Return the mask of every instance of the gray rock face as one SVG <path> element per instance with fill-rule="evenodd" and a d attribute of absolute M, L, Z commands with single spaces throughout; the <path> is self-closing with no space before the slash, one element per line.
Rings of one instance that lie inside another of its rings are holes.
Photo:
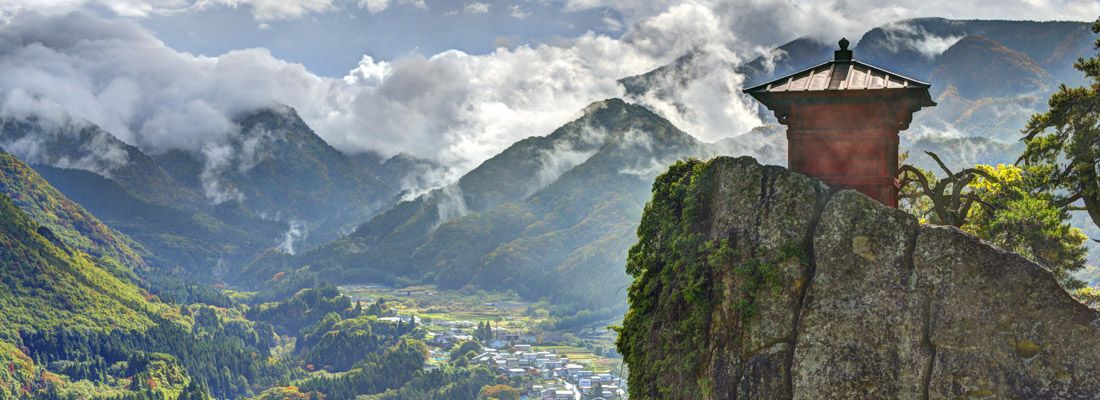
<path fill-rule="evenodd" d="M 929 346 L 933 353 L 926 388 L 929 398 L 1026 398 L 1095 399 L 1100 397 L 1100 315 L 1071 298 L 1057 283 L 1048 271 L 1018 255 L 1000 251 L 957 229 L 941 227 L 923 227 L 918 234 L 913 260 L 917 272 L 917 293 L 927 293 L 926 321 Z"/>
<path fill-rule="evenodd" d="M 922 376 L 932 352 L 923 344 L 923 304 L 915 293 L 913 266 L 910 257 L 918 226 L 916 219 L 906 213 L 886 208 L 874 201 L 854 191 L 836 193 L 825 208 L 814 236 L 815 274 L 802 310 L 793 368 L 796 399 L 837 398 L 892 399 L 921 397 L 924 384 Z"/>
<path fill-rule="evenodd" d="M 765 260 L 776 267 L 772 285 L 749 286 L 743 274 L 719 268 L 711 273 L 715 299 L 707 336 L 707 357 L 698 361 L 700 376 L 666 384 L 696 387 L 696 398 L 711 399 L 1091 399 L 1100 398 L 1100 314 L 1075 301 L 1048 271 L 1018 255 L 999 250 L 955 228 L 919 225 L 915 218 L 848 190 L 830 195 L 821 183 L 777 167 L 762 167 L 750 159 L 719 159 L 707 163 L 718 178 L 712 182 L 706 237 L 728 242 L 737 254 L 736 266 L 751 260 Z M 755 311 L 747 314 L 738 305 L 750 297 Z M 653 397 L 632 391 L 632 399 Z"/>
<path fill-rule="evenodd" d="M 710 166 L 717 169 L 711 202 L 708 238 L 727 242 L 737 255 L 733 263 L 743 265 L 750 260 L 763 260 L 775 266 L 779 290 L 763 286 L 753 293 L 743 293 L 746 275 L 726 268 L 714 271 L 713 279 L 721 300 L 711 315 L 711 370 L 715 398 L 755 398 L 776 396 L 790 397 L 789 368 L 795 335 L 795 326 L 805 282 L 809 280 L 810 268 L 795 254 L 781 254 L 787 249 L 804 247 L 810 240 L 814 220 L 827 195 L 827 187 L 813 180 L 778 167 L 762 167 L 750 158 L 718 158 Z M 736 304 L 751 297 L 756 312 L 746 320 Z M 741 335 L 728 335 L 726 328 L 737 325 Z"/>

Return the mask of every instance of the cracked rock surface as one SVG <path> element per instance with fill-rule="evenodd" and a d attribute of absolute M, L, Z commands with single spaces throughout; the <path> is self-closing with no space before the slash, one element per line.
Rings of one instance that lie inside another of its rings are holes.
<path fill-rule="evenodd" d="M 764 167 L 749 158 L 719 158 L 708 163 L 718 178 L 711 184 L 706 237 L 729 242 L 741 257 L 776 260 L 777 288 L 764 288 L 752 296 L 755 311 L 747 318 L 731 303 L 744 297 L 743 280 L 731 270 L 710 271 L 715 299 L 706 337 L 708 357 L 698 360 L 700 375 L 669 384 L 698 385 L 697 399 L 1100 399 L 1100 314 L 1073 300 L 1048 271 L 1018 255 L 1005 252 L 951 227 L 921 226 L 914 217 L 849 190 L 831 194 L 822 183 L 777 167 Z M 779 256 L 793 242 L 801 258 Z"/>

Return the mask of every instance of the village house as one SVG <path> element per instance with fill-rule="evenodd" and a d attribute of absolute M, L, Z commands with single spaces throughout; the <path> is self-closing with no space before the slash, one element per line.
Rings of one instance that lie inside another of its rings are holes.
<path fill-rule="evenodd" d="M 574 391 L 558 388 L 550 388 L 542 391 L 540 395 L 540 400 L 574 400 Z"/>

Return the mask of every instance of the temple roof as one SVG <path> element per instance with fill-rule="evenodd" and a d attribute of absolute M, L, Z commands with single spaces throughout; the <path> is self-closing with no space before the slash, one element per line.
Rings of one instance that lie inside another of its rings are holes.
<path fill-rule="evenodd" d="M 835 59 L 827 62 L 744 90 L 744 92 L 754 96 L 765 94 L 838 91 L 862 91 L 904 89 L 923 89 L 922 106 L 935 105 L 928 94 L 929 84 L 855 60 L 852 51 L 847 49 L 849 42 L 845 39 L 840 40 L 840 50 L 835 51 Z"/>

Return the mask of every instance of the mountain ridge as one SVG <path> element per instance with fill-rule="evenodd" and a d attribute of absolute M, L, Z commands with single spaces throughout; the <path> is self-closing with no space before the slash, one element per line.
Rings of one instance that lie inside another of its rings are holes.
<path fill-rule="evenodd" d="M 512 289 L 529 298 L 546 297 L 562 300 L 597 292 L 609 282 L 625 282 L 617 260 L 632 239 L 630 220 L 645 204 L 637 199 L 649 188 L 649 177 L 662 165 L 683 157 L 710 154 L 705 145 L 645 108 L 614 98 L 586 106 L 582 116 L 545 136 L 523 139 L 469 172 L 452 185 L 398 205 L 359 227 L 349 236 L 296 257 L 260 260 L 252 265 L 251 280 L 264 279 L 280 271 L 288 273 L 305 266 L 323 278 L 350 281 L 368 281 L 382 279 L 382 283 L 432 281 L 447 289 L 470 285 L 504 290 Z M 593 276 L 592 285 L 563 282 L 572 271 Z M 617 303 L 613 293 L 596 301 L 583 301 L 605 307 Z"/>
<path fill-rule="evenodd" d="M 155 253 L 160 267 L 210 279 L 232 279 L 240 267 L 268 249 L 292 252 L 332 240 L 397 200 L 410 173 L 430 170 L 435 166 L 406 156 L 375 161 L 365 154 L 354 158 L 339 152 L 314 133 L 290 107 L 283 106 L 242 113 L 234 120 L 238 130 L 223 147 L 210 147 L 202 155 L 174 149 L 152 157 L 86 121 L 57 122 L 34 116 L 0 118 L 0 145 L 27 160 L 58 189 L 129 236 L 136 238 Z M 208 195 L 220 191 L 224 198 L 216 199 Z"/>

